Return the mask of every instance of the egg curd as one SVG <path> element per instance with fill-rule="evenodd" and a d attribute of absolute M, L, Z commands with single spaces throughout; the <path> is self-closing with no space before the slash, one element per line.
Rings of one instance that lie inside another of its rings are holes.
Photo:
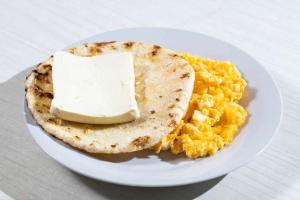
<path fill-rule="evenodd" d="M 195 81 L 194 88 L 187 112 L 185 116 L 175 130 L 169 134 L 159 143 L 152 148 L 158 153 L 162 150 L 170 149 L 173 154 L 185 153 L 187 157 L 194 159 L 201 157 L 210 156 L 215 154 L 219 150 L 230 143 L 238 132 L 240 127 L 244 124 L 247 118 L 247 111 L 237 102 L 241 99 L 247 84 L 233 63 L 201 58 L 188 54 L 183 54 L 183 56 L 195 70 Z"/>

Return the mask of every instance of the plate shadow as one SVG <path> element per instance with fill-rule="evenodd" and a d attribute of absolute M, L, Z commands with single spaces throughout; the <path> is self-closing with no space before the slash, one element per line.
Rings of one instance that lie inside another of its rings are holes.
<path fill-rule="evenodd" d="M 108 199 L 114 199 L 131 200 L 136 199 L 151 200 L 155 199 L 156 200 L 172 199 L 173 200 L 183 200 L 181 199 L 187 200 L 194 199 L 200 196 L 211 189 L 223 179 L 226 175 L 217 178 L 202 182 L 183 186 L 167 187 L 137 187 L 118 185 L 104 182 L 93 179 L 88 178 L 79 174 L 72 172 L 72 173 L 76 179 L 85 185 L 91 190 L 95 193 L 99 194 L 99 195 Z"/>

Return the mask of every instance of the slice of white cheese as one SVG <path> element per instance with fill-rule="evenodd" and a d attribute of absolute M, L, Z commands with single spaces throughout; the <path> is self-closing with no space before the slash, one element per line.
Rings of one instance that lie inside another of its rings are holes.
<path fill-rule="evenodd" d="M 128 122 L 136 119 L 140 116 L 135 97 L 135 79 L 133 61 L 133 57 L 131 53 L 124 52 L 107 54 L 90 57 L 80 57 L 67 52 L 59 51 L 54 54 L 54 60 L 52 70 L 54 97 L 51 104 L 50 112 L 60 118 L 71 121 L 92 124 L 108 124 Z"/>

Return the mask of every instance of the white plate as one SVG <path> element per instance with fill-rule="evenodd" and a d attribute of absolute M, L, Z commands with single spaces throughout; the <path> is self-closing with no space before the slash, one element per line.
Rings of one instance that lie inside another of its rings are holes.
<path fill-rule="evenodd" d="M 123 40 L 142 41 L 157 44 L 181 52 L 187 52 L 204 57 L 222 60 L 229 60 L 237 65 L 238 68 L 243 74 L 248 83 L 248 87 L 242 104 L 248 104 L 247 109 L 250 115 L 248 122 L 242 129 L 230 146 L 225 147 L 225 148 L 212 157 L 194 160 L 189 160 L 182 156 L 174 156 L 166 152 L 156 155 L 148 151 L 144 151 L 130 154 L 112 155 L 106 155 L 96 158 L 82 152 L 76 150 L 47 134 L 38 126 L 32 120 L 31 115 L 25 107 L 25 115 L 28 128 L 31 134 L 43 150 L 58 162 L 72 170 L 86 176 L 105 181 L 124 185 L 153 187 L 164 186 L 172 186 L 181 185 L 199 182 L 217 177 L 226 174 L 235 169 L 245 164 L 251 159 L 263 151 L 270 142 L 280 123 L 282 112 L 282 106 L 280 94 L 273 80 L 264 68 L 254 59 L 239 49 L 227 43 L 211 37 L 202 34 L 180 30 L 161 28 L 134 28 L 113 31 L 100 34 L 79 42 L 73 45 L 87 42 Z"/>

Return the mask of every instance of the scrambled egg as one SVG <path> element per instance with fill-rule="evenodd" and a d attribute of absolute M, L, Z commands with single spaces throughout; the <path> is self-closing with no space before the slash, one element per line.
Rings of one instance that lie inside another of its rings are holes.
<path fill-rule="evenodd" d="M 193 159 L 213 155 L 219 150 L 231 142 L 237 133 L 241 125 L 245 123 L 247 117 L 247 113 L 245 109 L 237 103 L 241 98 L 246 86 L 246 82 L 234 65 L 229 62 L 224 62 L 197 57 L 187 54 L 182 55 L 194 69 L 196 74 L 194 89 L 187 112 L 185 116 L 175 130 L 165 137 L 161 142 L 154 146 L 154 150 L 158 153 L 162 150 L 170 149 L 173 154 L 185 153 L 187 157 Z"/>

